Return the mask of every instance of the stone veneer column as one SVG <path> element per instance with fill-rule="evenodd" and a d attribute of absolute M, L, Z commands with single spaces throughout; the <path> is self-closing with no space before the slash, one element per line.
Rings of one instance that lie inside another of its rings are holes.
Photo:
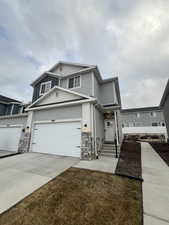
<path fill-rule="evenodd" d="M 29 152 L 31 139 L 32 127 L 33 111 L 29 111 L 28 113 L 27 124 L 26 122 L 26 127 L 22 129 L 21 137 L 19 143 L 18 152 L 22 153 L 25 152 Z"/>

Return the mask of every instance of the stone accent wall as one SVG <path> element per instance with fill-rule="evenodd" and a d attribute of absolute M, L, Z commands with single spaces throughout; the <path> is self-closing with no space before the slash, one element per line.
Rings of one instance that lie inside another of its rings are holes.
<path fill-rule="evenodd" d="M 95 152 L 94 149 L 94 140 L 91 136 L 91 133 L 83 132 L 82 134 L 82 138 L 81 153 L 81 159 L 84 160 L 91 160 L 96 158 Z"/>
<path fill-rule="evenodd" d="M 29 129 L 30 128 L 26 128 L 25 130 L 25 127 L 22 131 L 21 137 L 19 143 L 18 152 L 21 153 L 28 152 L 29 150 L 30 145 L 31 133 Z"/>

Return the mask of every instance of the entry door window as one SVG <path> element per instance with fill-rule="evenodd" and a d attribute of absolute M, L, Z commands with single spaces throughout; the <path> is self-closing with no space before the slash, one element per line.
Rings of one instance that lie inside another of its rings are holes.
<path fill-rule="evenodd" d="M 114 141 L 115 135 L 115 127 L 114 120 L 109 120 L 105 121 L 105 140 L 108 141 Z"/>

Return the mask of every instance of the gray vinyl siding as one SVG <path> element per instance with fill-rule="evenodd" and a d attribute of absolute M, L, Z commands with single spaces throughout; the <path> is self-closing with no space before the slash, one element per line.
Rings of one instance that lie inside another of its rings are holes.
<path fill-rule="evenodd" d="M 118 131 L 119 141 L 121 143 L 123 138 L 122 127 L 122 117 L 120 111 L 121 110 L 117 110 L 116 112 L 117 118 L 117 127 Z"/>
<path fill-rule="evenodd" d="M 84 94 L 88 96 L 92 96 L 92 73 L 90 72 L 91 73 L 86 73 L 81 75 L 79 74 L 81 77 L 81 86 L 82 87 L 78 88 L 69 89 L 70 90 L 80 93 Z M 69 78 L 64 78 L 66 79 L 62 79 L 61 82 L 61 87 L 68 89 L 68 84 L 68 82 Z"/>
<path fill-rule="evenodd" d="M 104 105 L 108 104 L 112 104 L 116 103 L 114 101 L 115 98 L 113 88 L 113 82 L 109 82 L 104 84 L 103 84 L 100 86 L 100 90 L 101 96 L 100 96 L 102 104 Z"/>
<path fill-rule="evenodd" d="M 5 115 L 6 109 L 6 108 L 5 104 L 0 103 L 0 116 Z"/>
<path fill-rule="evenodd" d="M 166 126 L 168 136 L 169 138 L 169 96 L 168 96 L 165 102 L 163 110 L 165 120 Z"/>
<path fill-rule="evenodd" d="M 98 103 L 101 103 L 101 94 L 100 85 L 97 78 L 96 79 L 96 75 L 95 77 L 93 73 L 94 79 L 94 97 L 98 99 Z"/>
<path fill-rule="evenodd" d="M 27 121 L 27 116 L 22 117 L 22 116 L 15 117 L 14 115 L 14 117 L 6 118 L 0 118 L 0 125 L 17 125 L 21 124 L 21 125 L 25 126 Z"/>
<path fill-rule="evenodd" d="M 37 85 L 36 84 L 34 88 L 32 102 L 36 101 L 40 96 L 39 95 L 41 83 L 49 81 L 52 81 L 52 88 L 57 85 L 57 80 L 59 79 L 54 77 L 48 76 L 45 77 L 45 78 L 40 81 Z"/>
<path fill-rule="evenodd" d="M 122 122 L 125 127 L 135 126 L 137 127 L 152 126 L 152 123 L 156 123 L 160 124 L 164 122 L 164 118 L 163 113 L 162 111 L 152 111 L 140 112 L 136 111 L 138 112 L 122 112 Z M 150 115 L 151 112 L 155 112 L 156 114 L 156 116 L 154 117 Z M 140 115 L 140 117 L 137 117 L 137 113 L 141 114 Z"/>
<path fill-rule="evenodd" d="M 105 135 L 104 134 L 104 117 L 102 113 L 97 109 L 95 109 L 95 113 L 96 125 L 96 138 L 100 138 L 101 141 L 103 139 Z"/>
<path fill-rule="evenodd" d="M 5 115 L 11 115 L 12 105 L 11 103 L 10 105 L 8 105 L 6 106 L 6 110 Z"/>
<path fill-rule="evenodd" d="M 37 121 L 54 120 L 74 119 L 78 119 L 82 117 L 82 109 L 81 105 L 77 105 L 75 106 L 71 106 L 55 108 L 39 110 L 40 111 L 35 111 L 33 116 L 33 120 L 34 122 Z"/>

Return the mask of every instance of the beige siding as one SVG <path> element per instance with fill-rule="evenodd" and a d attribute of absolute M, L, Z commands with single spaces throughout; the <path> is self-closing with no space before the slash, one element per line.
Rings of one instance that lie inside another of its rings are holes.
<path fill-rule="evenodd" d="M 42 100 L 38 103 L 36 104 L 38 105 L 49 104 L 61 102 L 72 100 L 81 99 L 81 97 L 67 92 L 60 90 L 55 90 L 49 95 L 48 95 Z"/>

